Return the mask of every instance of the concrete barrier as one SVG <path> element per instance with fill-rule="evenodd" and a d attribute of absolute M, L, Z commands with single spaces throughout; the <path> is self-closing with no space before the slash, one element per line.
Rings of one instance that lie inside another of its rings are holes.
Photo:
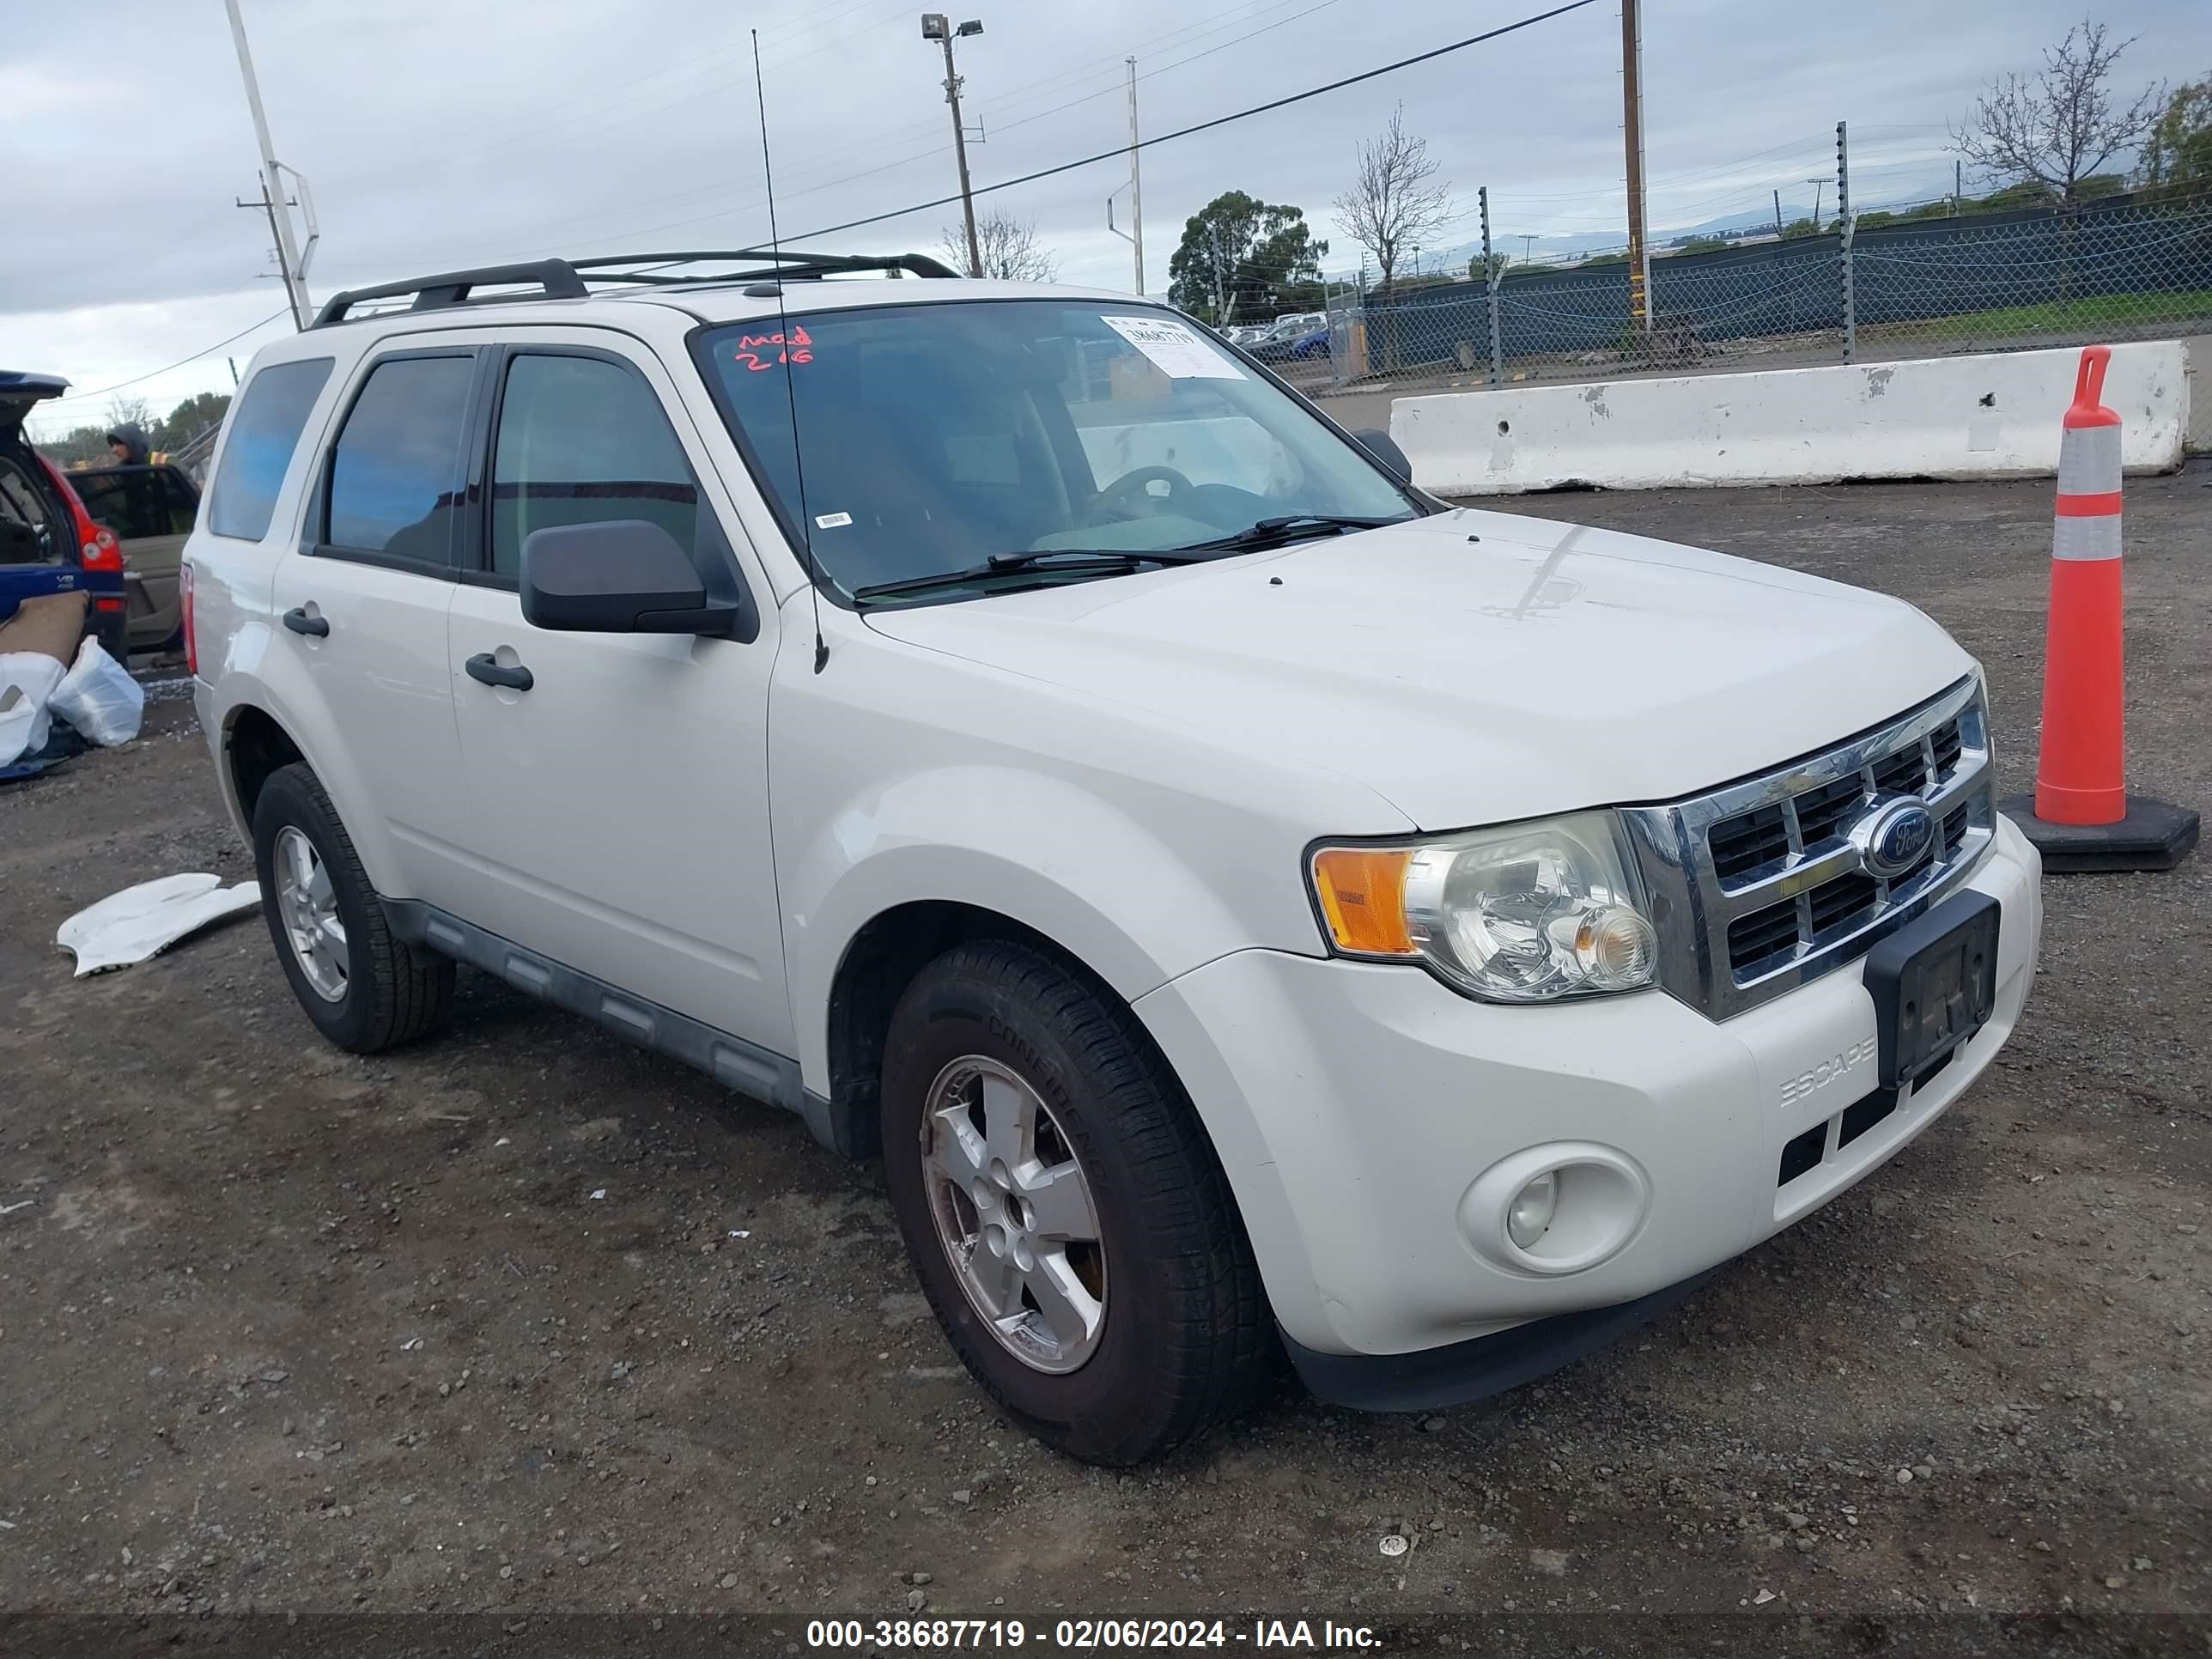
<path fill-rule="evenodd" d="M 1849 478 L 2048 477 L 2056 471 L 2062 414 L 2071 400 L 2079 349 L 2063 349 L 1577 385 L 1512 387 L 1399 398 L 1392 405 L 1390 432 L 1412 461 L 1417 483 L 1436 493 L 1455 495 L 1519 492 L 1577 484 L 1619 489 L 1824 483 Z M 2124 467 L 2135 473 L 2179 467 L 2190 422 L 2190 388 L 2182 343 L 2164 341 L 2116 346 L 2105 397 L 2124 418 Z"/>

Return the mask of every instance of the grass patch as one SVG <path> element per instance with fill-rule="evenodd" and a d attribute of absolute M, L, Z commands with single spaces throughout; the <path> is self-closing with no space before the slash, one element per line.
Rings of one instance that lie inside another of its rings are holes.
<path fill-rule="evenodd" d="M 2077 331 L 2105 325 L 2137 326 L 2170 322 L 2212 321 L 2212 290 L 2091 296 L 2075 301 L 2002 307 L 1914 322 L 1902 320 L 1869 325 L 1886 332 L 1943 337 L 1981 337 Z"/>

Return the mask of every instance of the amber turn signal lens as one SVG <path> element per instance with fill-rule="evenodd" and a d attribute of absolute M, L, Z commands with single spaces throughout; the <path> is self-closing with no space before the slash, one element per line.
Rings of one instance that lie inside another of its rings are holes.
<path fill-rule="evenodd" d="M 1311 863 L 1316 892 L 1337 948 L 1364 955 L 1407 956 L 1417 954 L 1405 921 L 1403 895 L 1406 873 L 1413 854 L 1409 850 L 1363 848 L 1329 848 L 1316 852 Z"/>

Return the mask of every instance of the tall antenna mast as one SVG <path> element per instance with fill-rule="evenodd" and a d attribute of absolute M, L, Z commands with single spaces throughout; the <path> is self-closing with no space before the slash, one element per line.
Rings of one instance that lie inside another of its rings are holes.
<path fill-rule="evenodd" d="M 804 463 L 791 356 L 790 333 L 781 274 L 775 281 L 788 411 L 791 422 L 799 511 L 798 518 L 812 606 L 815 637 L 813 669 L 819 675 L 826 665 L 828 648 L 821 624 L 819 572 L 811 543 L 812 522 L 808 514 L 804 474 Z M 764 177 L 770 222 L 772 255 L 780 256 L 780 241 L 775 205 L 763 81 L 757 28 L 750 31 L 761 129 Z"/>

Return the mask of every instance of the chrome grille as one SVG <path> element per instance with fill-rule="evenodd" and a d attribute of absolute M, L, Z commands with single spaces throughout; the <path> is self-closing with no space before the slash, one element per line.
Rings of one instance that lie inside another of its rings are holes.
<path fill-rule="evenodd" d="M 1970 677 L 1922 706 L 1857 737 L 1772 771 L 1680 802 L 1624 811 L 1660 928 L 1661 981 L 1674 995 L 1717 1018 L 1725 1018 L 1861 956 L 1879 939 L 1959 885 L 1995 835 L 1986 714 L 1979 684 Z M 1930 846 L 1903 871 L 1885 878 L 1869 865 L 1856 836 L 1887 803 L 1905 796 L 1925 801 L 1937 822 Z"/>

